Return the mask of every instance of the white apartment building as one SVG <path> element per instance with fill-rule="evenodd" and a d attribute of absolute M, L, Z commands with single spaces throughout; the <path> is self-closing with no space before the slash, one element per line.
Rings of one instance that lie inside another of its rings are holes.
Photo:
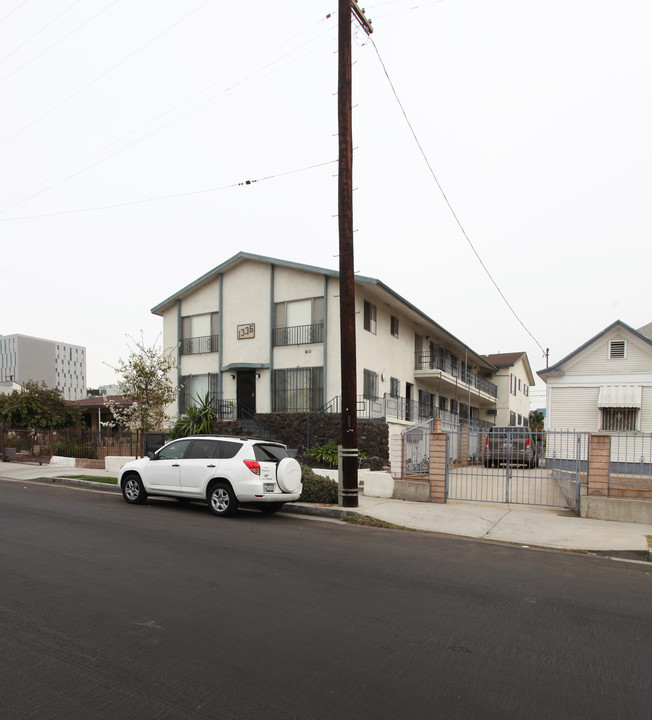
<path fill-rule="evenodd" d="M 86 397 L 86 349 L 80 346 L 17 334 L 12 335 L 0 335 L 0 382 L 13 382 L 22 385 L 30 381 L 44 382 L 47 387 L 60 389 L 65 400 L 77 400 Z"/>
<path fill-rule="evenodd" d="M 526 352 L 514 352 L 512 353 L 500 353 L 485 355 L 484 358 L 499 369 L 492 380 L 498 386 L 498 400 L 496 408 L 495 425 L 502 426 L 529 425 L 530 399 L 530 390 L 536 383 Z"/>
<path fill-rule="evenodd" d="M 252 413 L 339 410 L 341 390 L 339 298 L 339 272 L 241 252 L 151 309 L 163 319 L 163 345 L 178 352 L 177 382 L 183 388 L 177 406 L 168 410 L 173 418 L 196 398 L 208 392 L 223 417 L 244 417 Z M 498 369 L 379 280 L 356 275 L 356 345 L 358 417 L 386 418 L 387 422 L 408 425 L 436 416 L 448 422 L 494 423 L 498 388 L 489 379 Z"/>

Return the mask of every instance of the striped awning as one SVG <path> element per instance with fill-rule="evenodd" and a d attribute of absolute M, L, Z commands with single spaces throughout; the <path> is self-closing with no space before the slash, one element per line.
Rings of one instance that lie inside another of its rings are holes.
<path fill-rule="evenodd" d="M 641 408 L 642 387 L 629 385 L 609 385 L 607 386 L 601 386 L 599 391 L 598 408 Z"/>

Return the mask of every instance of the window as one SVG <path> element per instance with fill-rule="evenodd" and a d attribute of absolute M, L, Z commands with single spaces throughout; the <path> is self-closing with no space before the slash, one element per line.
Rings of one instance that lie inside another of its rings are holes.
<path fill-rule="evenodd" d="M 219 457 L 219 444 L 217 440 L 201 439 L 194 441 L 187 455 L 187 459 L 206 459 Z"/>
<path fill-rule="evenodd" d="M 455 415 L 458 414 L 459 406 L 458 401 L 451 399 L 450 402 L 450 412 Z"/>
<path fill-rule="evenodd" d="M 191 441 L 184 439 L 166 445 L 157 453 L 158 460 L 182 459 L 188 446 Z"/>
<path fill-rule="evenodd" d="M 510 426 L 515 426 L 516 424 L 516 416 L 515 412 L 510 412 Z"/>
<path fill-rule="evenodd" d="M 609 359 L 625 359 L 625 349 L 626 351 L 625 341 L 611 341 L 609 348 Z"/>
<path fill-rule="evenodd" d="M 392 315 L 390 322 L 390 329 L 391 335 L 397 338 L 399 337 L 399 322 L 398 318 Z"/>
<path fill-rule="evenodd" d="M 363 394 L 366 399 L 376 399 L 378 396 L 378 374 L 370 370 L 364 369 L 363 374 Z"/>
<path fill-rule="evenodd" d="M 301 412 L 317 410 L 323 407 L 323 367 L 319 366 L 311 367 L 279 369 L 273 370 L 273 412 Z"/>
<path fill-rule="evenodd" d="M 324 316 L 324 297 L 315 297 L 305 299 L 275 303 L 275 325 L 273 333 L 273 343 L 274 347 L 323 342 Z"/>
<path fill-rule="evenodd" d="M 444 411 L 444 412 L 448 411 L 448 398 L 444 397 L 440 395 L 439 400 L 439 407 L 440 411 Z"/>
<path fill-rule="evenodd" d="M 182 342 L 181 351 L 183 355 L 217 352 L 218 348 L 218 340 L 219 312 L 182 317 Z"/>
<path fill-rule="evenodd" d="M 523 390 L 524 394 L 526 397 L 529 396 L 529 385 L 528 387 L 525 383 L 523 386 Z"/>
<path fill-rule="evenodd" d="M 637 408 L 602 408 L 601 430 L 615 432 L 635 432 L 637 421 Z"/>
<path fill-rule="evenodd" d="M 400 397 L 400 380 L 392 377 L 390 380 L 390 396 L 396 398 Z"/>
<path fill-rule="evenodd" d="M 372 333 L 372 334 L 376 334 L 376 306 L 369 302 L 365 300 L 364 303 L 364 329 Z"/>

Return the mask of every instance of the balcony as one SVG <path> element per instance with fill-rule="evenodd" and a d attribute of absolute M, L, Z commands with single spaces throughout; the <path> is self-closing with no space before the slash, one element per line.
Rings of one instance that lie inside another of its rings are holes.
<path fill-rule="evenodd" d="M 287 327 L 274 328 L 272 332 L 273 347 L 289 346 L 316 343 L 323 343 L 324 339 L 324 324 L 322 322 L 313 324 Z"/>
<path fill-rule="evenodd" d="M 455 385 L 460 382 L 477 390 L 493 398 L 497 398 L 497 386 L 484 378 L 465 368 L 464 364 L 459 362 L 455 359 L 438 354 L 432 354 L 428 352 L 416 352 L 415 357 L 415 370 L 420 372 L 421 376 L 440 377 L 445 380 L 447 375 L 451 383 Z"/>
<path fill-rule="evenodd" d="M 210 335 L 210 336 L 186 338 L 181 341 L 181 354 L 184 355 L 198 354 L 218 352 L 218 335 Z"/>

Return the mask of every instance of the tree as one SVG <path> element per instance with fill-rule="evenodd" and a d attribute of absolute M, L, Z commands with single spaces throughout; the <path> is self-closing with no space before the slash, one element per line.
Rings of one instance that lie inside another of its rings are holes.
<path fill-rule="evenodd" d="M 41 429 L 55 427 L 79 427 L 82 423 L 82 411 L 80 407 L 64 400 L 61 390 L 54 388 L 49 388 L 43 383 L 28 381 L 23 387 L 22 392 L 15 391 L 7 395 L 0 395 L 0 421 L 13 428 L 26 428 Z"/>
<path fill-rule="evenodd" d="M 542 431 L 544 427 L 544 417 L 543 412 L 539 410 L 535 410 L 530 412 L 529 419 L 529 424 L 531 429 L 535 431 Z"/>
<path fill-rule="evenodd" d="M 166 351 L 160 350 L 156 345 L 146 346 L 141 332 L 140 342 L 130 338 L 135 347 L 129 347 L 131 351 L 127 360 L 120 359 L 116 367 L 111 367 L 121 378 L 118 383 L 121 395 L 132 404 L 125 406 L 119 405 L 109 398 L 105 398 L 105 405 L 111 410 L 114 420 L 106 424 L 111 425 L 119 424 L 134 431 L 150 432 L 163 429 L 168 422 L 164 411 L 177 397 L 178 389 L 172 381 L 170 376 L 173 370 L 177 367 L 173 349 Z"/>
<path fill-rule="evenodd" d="M 195 403 L 186 408 L 175 424 L 171 434 L 173 438 L 185 437 L 190 435 L 210 433 L 217 418 L 217 411 L 210 403 L 210 394 L 207 392 L 203 398 L 198 395 L 194 398 Z"/>

